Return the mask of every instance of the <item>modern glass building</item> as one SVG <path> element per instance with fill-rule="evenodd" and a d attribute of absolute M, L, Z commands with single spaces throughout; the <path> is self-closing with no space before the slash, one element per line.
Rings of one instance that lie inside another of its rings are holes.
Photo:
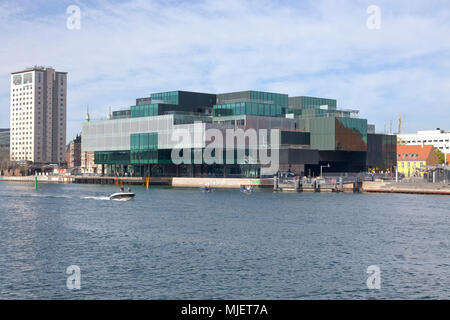
<path fill-rule="evenodd" d="M 114 111 L 108 120 L 86 122 L 83 126 L 83 152 L 95 152 L 95 163 L 101 165 L 103 174 L 110 175 L 155 176 L 209 176 L 232 177 L 259 177 L 271 173 L 259 154 L 252 154 L 253 144 L 262 145 L 276 153 L 280 171 L 293 171 L 299 174 L 317 173 L 321 164 L 330 163 L 330 171 L 361 171 L 368 167 L 368 147 L 371 141 L 367 132 L 367 120 L 358 118 L 354 110 L 338 110 L 336 100 L 310 97 L 289 97 L 285 94 L 256 91 L 246 91 L 218 94 L 199 93 L 183 91 L 153 93 L 148 97 L 136 99 L 136 104 L 125 110 Z M 222 158 L 224 163 L 206 161 L 203 157 L 210 143 L 219 139 L 223 146 L 222 157 L 214 153 L 214 159 Z M 226 137 L 228 133 L 234 134 L 233 141 L 241 139 L 242 144 L 230 144 Z M 173 160 L 174 149 L 185 161 L 181 163 Z M 211 128 L 221 133 L 220 138 L 208 136 Z M 379 165 L 391 165 L 391 157 L 383 157 L 387 160 Z M 389 148 L 381 148 L 389 153 Z"/>
<path fill-rule="evenodd" d="M 303 110 L 314 109 L 319 109 L 325 107 L 329 110 L 337 110 L 337 101 L 333 99 L 329 99 L 312 97 L 302 96 L 296 97 L 288 97 L 288 104 L 290 109 L 299 109 Z"/>
<path fill-rule="evenodd" d="M 368 134 L 368 139 L 367 158 L 366 163 L 369 168 L 380 169 L 392 168 L 397 165 L 397 160 L 396 156 L 397 150 L 397 138 L 395 135 L 377 134 Z"/>
<path fill-rule="evenodd" d="M 0 129 L 0 148 L 3 149 L 9 149 L 10 145 L 10 129 Z"/>

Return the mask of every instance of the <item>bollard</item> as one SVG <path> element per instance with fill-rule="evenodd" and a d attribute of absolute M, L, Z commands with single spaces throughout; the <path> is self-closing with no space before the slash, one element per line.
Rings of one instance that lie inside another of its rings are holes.
<path fill-rule="evenodd" d="M 274 179 L 274 191 L 277 191 L 278 189 L 278 179 L 275 175 L 273 179 Z"/>

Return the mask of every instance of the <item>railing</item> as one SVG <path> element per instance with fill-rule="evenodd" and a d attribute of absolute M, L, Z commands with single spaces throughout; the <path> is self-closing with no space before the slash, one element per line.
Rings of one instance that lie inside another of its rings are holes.
<path fill-rule="evenodd" d="M 276 101 L 270 100 L 251 99 L 247 98 L 239 98 L 235 99 L 223 100 L 220 104 L 216 104 L 219 105 L 232 104 L 237 103 L 241 103 L 245 102 L 250 103 L 267 104 L 274 105 Z"/>
<path fill-rule="evenodd" d="M 323 173 L 323 177 L 326 178 L 336 178 L 343 177 L 345 182 L 346 181 L 354 182 L 369 181 L 373 181 L 377 179 L 388 180 L 395 180 L 395 173 L 380 173 L 358 172 L 351 172 L 353 173 L 345 172 L 336 172 L 332 173 L 328 172 L 327 173 Z"/>
<path fill-rule="evenodd" d="M 428 182 L 425 178 L 417 177 L 414 177 L 410 178 L 405 178 L 399 181 L 402 183 L 410 183 L 414 184 L 419 183 L 424 183 Z"/>

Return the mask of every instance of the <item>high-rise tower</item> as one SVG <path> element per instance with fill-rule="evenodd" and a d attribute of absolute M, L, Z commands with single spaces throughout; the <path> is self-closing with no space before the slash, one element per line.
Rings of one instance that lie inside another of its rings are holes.
<path fill-rule="evenodd" d="M 49 163 L 60 164 L 65 162 L 66 122 L 67 72 L 56 72 L 53 68 L 37 66 L 20 71 L 11 73 L 11 89 L 10 122 L 11 132 L 10 155 L 10 161 L 27 161 L 35 163 Z"/>

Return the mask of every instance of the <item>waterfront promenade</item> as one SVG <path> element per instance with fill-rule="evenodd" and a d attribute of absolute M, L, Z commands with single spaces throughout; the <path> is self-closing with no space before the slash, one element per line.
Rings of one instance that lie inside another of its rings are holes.
<path fill-rule="evenodd" d="M 392 182 L 364 182 L 362 188 L 362 192 L 373 193 L 395 193 L 418 194 L 423 194 L 446 195 L 450 195 L 450 183 L 434 183 L 418 182 L 410 183 L 398 182 L 400 183 Z"/>
<path fill-rule="evenodd" d="M 354 192 L 377 193 L 396 193 L 419 194 L 450 195 L 450 183 L 403 182 L 387 181 L 371 181 L 344 183 L 340 188 L 338 180 L 330 181 L 326 181 L 319 179 L 314 179 L 306 183 L 295 186 L 295 182 L 285 183 L 282 188 L 274 188 L 274 179 L 268 178 L 264 179 L 248 178 L 204 178 L 182 177 L 152 177 L 148 179 L 149 185 L 161 185 L 170 186 L 176 188 L 197 188 L 208 186 L 215 188 L 230 189 L 237 189 L 243 186 L 251 186 L 259 188 L 272 188 L 277 191 L 284 192 Z M 37 176 L 38 183 L 79 184 L 93 184 L 108 185 L 115 184 L 138 185 L 146 185 L 146 178 L 136 177 L 110 177 L 88 176 L 69 176 L 49 175 L 49 176 Z M 34 183 L 36 177 L 32 176 L 0 177 L 0 182 Z"/>

